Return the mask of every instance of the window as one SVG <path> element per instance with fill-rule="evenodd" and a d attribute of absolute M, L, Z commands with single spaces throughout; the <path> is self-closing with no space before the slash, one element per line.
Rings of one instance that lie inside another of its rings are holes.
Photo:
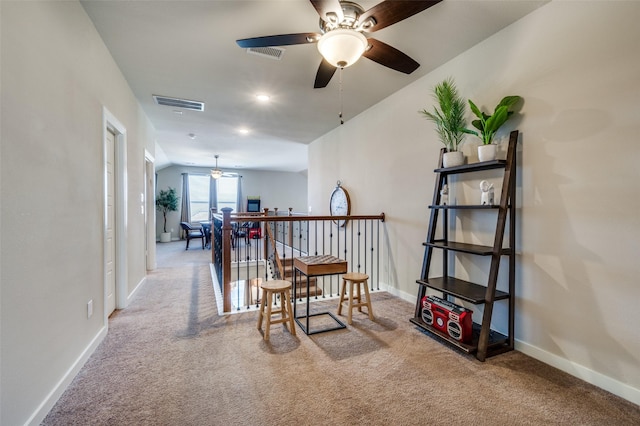
<path fill-rule="evenodd" d="M 217 208 L 220 213 L 222 208 L 228 207 L 232 208 L 234 212 L 238 212 L 237 203 L 238 176 L 223 176 L 217 180 Z"/>
<path fill-rule="evenodd" d="M 195 175 L 189 174 L 189 196 L 191 217 L 190 222 L 208 221 L 210 219 L 209 208 L 209 183 L 210 177 L 207 175 Z"/>

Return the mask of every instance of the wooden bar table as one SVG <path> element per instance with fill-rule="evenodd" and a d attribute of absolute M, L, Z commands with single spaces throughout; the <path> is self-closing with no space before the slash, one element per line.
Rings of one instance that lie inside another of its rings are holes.
<path fill-rule="evenodd" d="M 346 325 L 330 312 L 322 312 L 310 314 L 310 299 L 309 282 L 312 277 L 347 273 L 347 262 L 343 260 L 330 255 L 319 255 L 317 256 L 307 256 L 294 258 L 294 279 L 293 283 L 294 295 L 294 318 L 297 323 L 307 335 L 346 328 Z M 306 276 L 306 295 L 307 300 L 306 309 L 306 315 L 297 316 L 296 303 L 297 298 L 296 296 L 298 277 L 302 278 L 302 274 Z M 311 317 L 323 316 L 327 315 L 335 321 L 336 325 L 319 329 L 311 330 L 309 322 Z M 305 319 L 304 324 L 300 319 Z"/>

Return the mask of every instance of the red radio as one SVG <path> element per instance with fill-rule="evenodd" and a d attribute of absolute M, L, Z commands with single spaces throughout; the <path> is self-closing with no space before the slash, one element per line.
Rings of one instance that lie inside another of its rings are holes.
<path fill-rule="evenodd" d="M 435 296 L 424 296 L 422 299 L 422 318 L 425 323 L 432 326 L 443 333 L 448 335 L 456 340 L 466 343 L 470 342 L 472 337 L 472 311 L 461 306 Z"/>

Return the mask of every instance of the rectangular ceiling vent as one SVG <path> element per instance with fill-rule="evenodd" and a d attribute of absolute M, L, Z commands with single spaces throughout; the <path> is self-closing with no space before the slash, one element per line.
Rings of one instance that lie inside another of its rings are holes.
<path fill-rule="evenodd" d="M 204 111 L 204 102 L 174 98 L 163 96 L 153 95 L 155 102 L 159 105 L 169 106 L 170 107 L 187 109 L 197 111 Z"/>
<path fill-rule="evenodd" d="M 271 59 L 280 60 L 285 52 L 285 49 L 277 47 L 257 47 L 253 48 L 248 48 L 247 51 L 248 53 L 269 58 Z"/>

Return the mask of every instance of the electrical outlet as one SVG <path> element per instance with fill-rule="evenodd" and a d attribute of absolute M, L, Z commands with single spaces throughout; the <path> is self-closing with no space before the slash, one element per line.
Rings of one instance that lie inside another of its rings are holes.
<path fill-rule="evenodd" d="M 93 300 L 89 300 L 87 304 L 87 318 L 91 318 L 91 317 L 93 313 Z"/>

